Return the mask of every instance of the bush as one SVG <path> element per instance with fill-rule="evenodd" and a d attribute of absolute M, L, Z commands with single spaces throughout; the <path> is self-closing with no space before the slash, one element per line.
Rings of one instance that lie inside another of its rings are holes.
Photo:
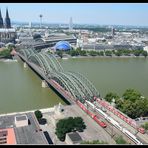
<path fill-rule="evenodd" d="M 34 112 L 36 117 L 38 120 L 39 121 L 43 116 L 41 112 L 42 111 L 37 110 Z"/>
<path fill-rule="evenodd" d="M 111 103 L 113 98 L 115 99 L 115 100 L 119 98 L 119 96 L 115 93 L 109 92 L 109 94 L 108 92 L 104 98 L 105 100 Z"/>
<path fill-rule="evenodd" d="M 121 135 L 120 137 L 119 137 L 115 140 L 117 144 L 127 144 L 127 143 L 123 138 Z"/>
<path fill-rule="evenodd" d="M 4 49 L 4 50 L 0 52 L 0 56 L 5 57 L 11 57 L 10 52 L 12 52 L 8 49 Z"/>
<path fill-rule="evenodd" d="M 82 141 L 81 144 L 109 144 L 107 142 L 96 140 L 92 140 L 94 141 Z"/>
<path fill-rule="evenodd" d="M 146 122 L 141 126 L 146 130 L 148 130 L 148 122 Z"/>

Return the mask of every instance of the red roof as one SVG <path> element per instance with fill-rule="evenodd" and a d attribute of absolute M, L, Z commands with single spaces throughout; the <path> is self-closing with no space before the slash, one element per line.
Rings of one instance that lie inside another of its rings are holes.
<path fill-rule="evenodd" d="M 0 144 L 8 144 L 12 145 L 16 144 L 16 139 L 15 135 L 14 130 L 13 128 L 8 128 L 6 129 L 0 129 L 0 134 L 1 132 L 0 137 Z"/>

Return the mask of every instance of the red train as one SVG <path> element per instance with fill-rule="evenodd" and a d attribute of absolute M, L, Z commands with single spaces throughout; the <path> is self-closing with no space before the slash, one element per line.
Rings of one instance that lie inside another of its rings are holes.
<path fill-rule="evenodd" d="M 106 101 L 104 100 L 99 99 L 101 98 L 95 98 L 97 97 L 93 98 L 100 104 L 107 109 L 112 112 L 117 116 L 123 120 L 128 124 L 135 128 L 136 129 L 141 133 L 144 134 L 145 133 L 145 129 L 141 127 L 138 126 L 134 120 L 128 117 L 127 117 L 121 112 L 112 106 Z"/>
<path fill-rule="evenodd" d="M 80 108 L 88 114 L 89 114 L 89 116 L 97 122 L 101 127 L 106 128 L 107 126 L 103 121 L 99 120 L 97 116 L 88 110 L 87 109 L 78 99 L 76 102 Z"/>

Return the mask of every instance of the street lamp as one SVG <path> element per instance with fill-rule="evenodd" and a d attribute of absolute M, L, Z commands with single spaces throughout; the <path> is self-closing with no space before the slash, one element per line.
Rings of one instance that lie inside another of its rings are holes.
<path fill-rule="evenodd" d="M 43 15 L 41 14 L 39 15 L 40 19 L 40 29 L 42 25 L 42 19 Z"/>

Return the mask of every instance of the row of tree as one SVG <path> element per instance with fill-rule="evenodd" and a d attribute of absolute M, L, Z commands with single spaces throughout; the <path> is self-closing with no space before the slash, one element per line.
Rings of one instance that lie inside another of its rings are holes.
<path fill-rule="evenodd" d="M 67 54 L 71 55 L 72 56 L 110 56 L 110 57 L 114 55 L 115 56 L 133 56 L 131 55 L 137 56 L 135 57 L 142 56 L 147 57 L 148 55 L 148 53 L 146 51 L 137 49 L 135 50 L 122 49 L 118 50 L 106 50 L 96 51 L 90 50 L 92 51 L 81 50 L 81 48 L 77 48 L 76 50 L 72 49 L 67 51 L 56 51 L 56 54 L 60 56 L 62 58 L 64 53 Z"/>
<path fill-rule="evenodd" d="M 120 98 L 116 93 L 111 92 L 106 94 L 107 95 L 103 98 L 107 101 L 111 103 L 112 103 L 114 97 L 115 103 L 115 107 L 130 117 L 133 118 L 143 117 L 148 116 L 148 98 L 142 96 L 141 93 L 133 89 L 127 89 Z"/>
<path fill-rule="evenodd" d="M 102 141 L 98 140 L 94 140 L 92 141 L 82 141 L 81 144 L 107 144 L 109 143 Z M 122 138 L 124 137 L 120 136 L 115 139 L 116 144 L 127 144 L 127 142 Z"/>
<path fill-rule="evenodd" d="M 84 123 L 82 118 L 80 117 L 76 117 L 72 118 L 74 117 L 70 117 L 68 118 L 62 119 L 57 122 L 56 127 L 56 131 L 55 133 L 59 139 L 59 140 L 64 141 L 65 139 L 66 133 L 73 132 L 77 131 L 82 132 L 86 127 L 85 123 Z"/>
<path fill-rule="evenodd" d="M 107 144 L 109 143 L 102 141 L 98 140 L 94 140 L 92 141 L 83 141 L 79 144 Z"/>
<path fill-rule="evenodd" d="M 2 49 L 4 50 L 0 51 L 0 57 L 8 58 L 12 58 L 11 52 L 15 46 L 13 45 L 9 45 L 6 47 Z"/>

